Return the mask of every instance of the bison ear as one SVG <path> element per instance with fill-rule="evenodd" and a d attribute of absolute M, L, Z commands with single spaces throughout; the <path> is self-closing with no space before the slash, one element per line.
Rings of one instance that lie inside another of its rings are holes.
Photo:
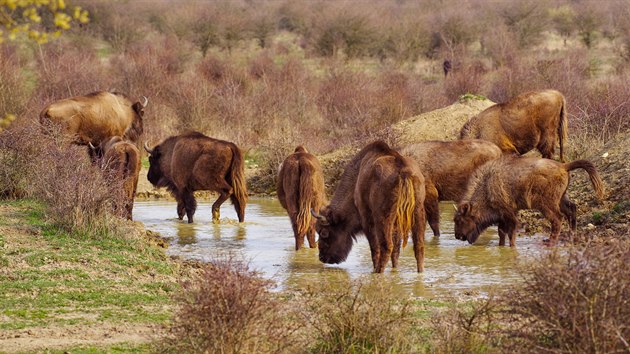
<path fill-rule="evenodd" d="M 462 216 L 465 215 L 469 214 L 471 212 L 472 206 L 469 202 L 464 203 L 460 204 L 459 208 L 459 212 Z"/>

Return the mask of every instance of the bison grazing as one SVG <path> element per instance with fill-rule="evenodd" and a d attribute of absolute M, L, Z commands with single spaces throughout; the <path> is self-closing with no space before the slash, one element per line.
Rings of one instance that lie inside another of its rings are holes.
<path fill-rule="evenodd" d="M 350 161 L 341 177 L 330 204 L 321 210 L 321 215 L 313 213 L 317 220 L 315 226 L 319 236 L 319 259 L 325 263 L 339 263 L 345 261 L 352 247 L 358 233 L 363 232 L 369 241 L 374 269 L 377 274 L 383 272 L 386 262 L 391 258 L 393 268 L 397 266 L 401 243 L 406 244 L 409 231 L 411 231 L 418 272 L 422 272 L 424 267 L 424 242 L 425 218 L 423 202 L 425 194 L 424 179 L 417 164 L 411 159 L 402 156 L 382 141 L 377 141 L 366 146 Z"/>
<path fill-rule="evenodd" d="M 401 154 L 411 157 L 418 163 L 425 179 L 426 193 L 424 204 L 428 222 L 435 236 L 439 236 L 439 201 L 452 201 L 459 202 L 465 192 L 467 184 L 469 178 L 478 167 L 491 160 L 501 157 L 501 150 L 493 143 L 484 140 L 470 139 L 471 140 L 445 141 L 427 141 L 406 146 L 400 150 Z"/>
<path fill-rule="evenodd" d="M 565 98 L 561 93 L 555 90 L 545 90 L 525 93 L 514 98 L 510 102 L 493 105 L 469 120 L 462 128 L 460 132 L 460 139 L 467 139 L 474 138 L 487 140 L 496 144 L 505 153 L 523 154 L 535 148 L 541 152 L 543 158 L 552 158 L 555 150 L 556 136 L 558 137 L 560 150 L 560 160 L 564 162 L 563 152 L 564 143 L 567 139 L 567 115 Z"/>
<path fill-rule="evenodd" d="M 515 244 L 515 232 L 518 224 L 517 211 L 524 209 L 537 209 L 551 222 L 551 243 L 555 245 L 561 229 L 562 216 L 566 217 L 572 231 L 576 229 L 576 205 L 569 200 L 566 193 L 569 181 L 569 171 L 580 168 L 587 172 L 598 198 L 602 199 L 603 193 L 602 182 L 594 166 L 586 160 L 579 160 L 565 164 L 550 159 L 534 158 L 521 158 L 507 156 L 487 163 L 480 167 L 470 179 L 465 196 L 459 204 L 454 220 L 456 238 L 474 243 L 481 232 L 491 225 L 498 225 L 500 245 L 504 245 L 508 235 L 512 248 Z"/>
<path fill-rule="evenodd" d="M 108 140 L 100 144 L 100 152 L 102 156 L 100 159 L 101 168 L 104 172 L 107 180 L 112 183 L 121 183 L 122 191 L 123 209 L 116 204 L 114 206 L 115 212 L 123 214 L 127 219 L 131 220 L 134 199 L 137 187 L 139 174 L 141 168 L 140 153 L 136 146 L 128 141 L 124 141 L 121 137 L 113 137 Z M 91 148 L 95 149 L 90 142 L 89 144 Z"/>
<path fill-rule="evenodd" d="M 51 123 L 61 125 L 65 132 L 74 136 L 76 143 L 83 145 L 90 143 L 98 148 L 100 144 L 115 136 L 120 136 L 133 142 L 137 141 L 143 131 L 143 114 L 148 100 L 145 96 L 143 103 L 138 102 L 134 103 L 122 94 L 102 91 L 82 96 L 59 100 L 48 105 L 40 112 L 40 124 L 46 125 Z"/>
<path fill-rule="evenodd" d="M 213 222 L 218 223 L 220 218 L 220 207 L 229 197 L 232 201 L 240 222 L 244 221 L 245 208 L 247 201 L 247 193 L 244 175 L 244 162 L 242 153 L 238 147 L 233 143 L 211 138 L 197 132 L 191 132 L 180 135 L 169 137 L 151 150 L 145 144 L 145 148 L 150 155 L 149 159 L 150 165 L 147 178 L 155 187 L 166 187 L 173 195 L 177 202 L 177 213 L 180 220 L 186 214 L 189 223 L 193 223 L 193 218 L 196 208 L 196 201 L 192 192 L 199 190 L 207 190 L 219 193 L 219 197 L 212 206 L 212 214 Z"/>
<path fill-rule="evenodd" d="M 282 164 L 277 181 L 277 193 L 279 201 L 289 214 L 295 238 L 295 247 L 297 251 L 303 246 L 305 234 L 311 248 L 316 247 L 314 222 L 310 210 L 318 214 L 324 202 L 325 196 L 325 190 L 323 173 L 319 161 L 302 146 L 298 146 L 293 153 L 286 158 Z"/>

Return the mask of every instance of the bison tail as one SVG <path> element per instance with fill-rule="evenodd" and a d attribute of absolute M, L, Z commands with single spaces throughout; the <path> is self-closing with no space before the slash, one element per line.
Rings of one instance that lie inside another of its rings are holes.
<path fill-rule="evenodd" d="M 230 197 L 238 216 L 240 222 L 244 222 L 245 210 L 248 196 L 247 193 L 247 189 L 244 174 L 244 161 L 242 153 L 239 148 L 234 145 L 232 147 L 233 155 L 230 176 L 233 193 Z"/>
<path fill-rule="evenodd" d="M 566 107 L 566 100 L 563 96 L 562 100 L 562 104 L 560 113 L 560 117 L 558 129 L 557 133 L 559 138 L 560 157 L 560 161 L 564 162 L 564 155 L 563 157 L 564 149 L 564 142 L 568 140 L 568 121 Z"/>
<path fill-rule="evenodd" d="M 314 179 L 313 172 L 314 172 L 312 168 L 302 168 L 302 164 L 300 164 L 299 179 L 299 194 L 297 207 L 298 211 L 296 222 L 297 235 L 305 235 L 308 231 L 313 221 L 311 211 L 312 207 L 317 213 L 319 211 L 315 204 L 316 198 L 313 180 Z"/>
<path fill-rule="evenodd" d="M 395 219 L 394 223 L 396 230 L 402 239 L 403 241 L 403 248 L 406 247 L 408 239 L 408 235 L 414 222 L 414 212 L 416 200 L 415 191 L 413 181 L 411 176 L 404 177 L 403 176 L 399 178 L 397 199 L 395 203 Z"/>
<path fill-rule="evenodd" d="M 570 163 L 565 164 L 566 171 L 570 171 L 576 169 L 583 169 L 589 174 L 589 178 L 599 200 L 603 199 L 604 193 L 604 188 L 603 183 L 594 165 L 590 162 L 586 160 L 577 160 Z"/>

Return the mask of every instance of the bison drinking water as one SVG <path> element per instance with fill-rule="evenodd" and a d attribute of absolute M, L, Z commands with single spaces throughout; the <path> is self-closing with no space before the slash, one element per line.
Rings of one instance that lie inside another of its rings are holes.
<path fill-rule="evenodd" d="M 471 177 L 465 194 L 458 206 L 454 220 L 456 238 L 474 243 L 481 232 L 491 225 L 498 225 L 500 245 L 505 245 L 505 236 L 509 237 L 511 247 L 515 246 L 515 232 L 518 224 L 517 211 L 524 209 L 537 209 L 551 222 L 551 244 L 557 241 L 561 228 L 563 215 L 567 220 L 573 232 L 576 227 L 576 205 L 569 200 L 566 193 L 569 181 L 569 171 L 580 168 L 587 172 L 597 196 L 600 200 L 604 194 L 602 182 L 594 166 L 586 160 L 579 160 L 569 163 L 561 163 L 550 159 L 534 158 L 522 158 L 506 156 L 483 165 Z"/>
<path fill-rule="evenodd" d="M 505 153 L 523 154 L 535 148 L 539 150 L 544 158 L 552 159 L 555 149 L 556 135 L 559 141 L 560 153 L 560 160 L 564 161 L 563 153 L 564 143 L 567 139 L 567 115 L 565 98 L 561 93 L 555 90 L 545 90 L 525 93 L 515 97 L 510 102 L 493 105 L 469 120 L 462 128 L 460 132 L 460 139 L 469 139 L 474 138 L 487 140 L 493 142 Z"/>
<path fill-rule="evenodd" d="M 311 248 L 316 247 L 314 222 L 310 210 L 318 213 L 324 202 L 325 194 L 324 178 L 321 166 L 316 157 L 308 152 L 304 147 L 298 146 L 293 153 L 284 160 L 280 169 L 277 184 L 277 195 L 281 204 L 288 212 L 294 233 L 296 251 L 303 247 L 305 234 Z"/>
<path fill-rule="evenodd" d="M 493 143 L 483 140 L 471 139 L 469 140 L 447 141 L 428 141 L 405 146 L 399 151 L 403 155 L 412 157 L 418 164 L 425 179 L 426 193 L 424 205 L 428 222 L 435 236 L 439 236 L 439 201 L 452 201 L 459 202 L 465 192 L 467 184 L 469 178 L 478 167 L 491 160 L 501 157 L 501 150 Z"/>
<path fill-rule="evenodd" d="M 244 162 L 242 153 L 238 147 L 233 143 L 211 138 L 197 132 L 192 132 L 168 138 L 152 149 L 145 144 L 145 148 L 150 155 L 149 159 L 150 165 L 147 178 L 155 187 L 166 187 L 173 195 L 177 202 L 177 215 L 182 220 L 185 213 L 189 223 L 193 223 L 193 218 L 196 208 L 196 201 L 192 192 L 199 190 L 207 190 L 219 193 L 219 197 L 212 206 L 212 214 L 213 222 L 218 223 L 220 218 L 220 205 L 230 197 L 238 216 L 239 222 L 243 222 L 247 200 L 247 191 L 244 176 Z"/>
<path fill-rule="evenodd" d="M 149 101 L 145 96 L 143 102 L 133 102 L 123 94 L 102 91 L 92 93 L 85 96 L 79 96 L 55 101 L 44 108 L 40 114 L 40 124 L 45 125 L 52 123 L 60 125 L 65 132 L 74 136 L 77 144 L 86 145 L 90 143 L 97 148 L 104 142 L 115 136 L 120 136 L 135 143 L 143 132 L 143 121 L 144 109 Z"/>
<path fill-rule="evenodd" d="M 339 263 L 345 261 L 353 245 L 356 235 L 361 232 L 365 234 L 369 242 L 375 272 L 382 273 L 386 263 L 391 258 L 393 268 L 397 266 L 401 243 L 406 244 L 408 233 L 411 231 L 418 272 L 422 272 L 424 267 L 424 244 L 425 216 L 423 203 L 425 194 L 424 179 L 417 164 L 411 159 L 402 156 L 382 141 L 377 141 L 366 146 L 350 161 L 341 177 L 330 204 L 321 210 L 321 215 L 313 213 L 317 220 L 315 226 L 319 236 L 319 259 L 325 263 Z"/>
<path fill-rule="evenodd" d="M 99 148 L 100 152 L 100 166 L 104 173 L 107 181 L 114 184 L 121 183 L 122 191 L 123 208 L 117 202 L 114 206 L 114 211 L 121 214 L 131 221 L 132 217 L 132 210 L 138 182 L 139 174 L 141 167 L 140 153 L 135 145 L 117 136 L 101 143 Z M 90 144 L 91 149 L 97 149 Z"/>

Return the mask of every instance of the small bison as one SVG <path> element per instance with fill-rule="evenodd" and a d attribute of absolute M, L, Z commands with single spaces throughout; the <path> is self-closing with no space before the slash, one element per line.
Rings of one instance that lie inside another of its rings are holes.
<path fill-rule="evenodd" d="M 314 219 L 310 211 L 319 212 L 325 198 L 325 188 L 322 168 L 316 157 L 308 152 L 304 147 L 298 146 L 293 153 L 284 160 L 280 169 L 277 182 L 277 195 L 281 205 L 288 211 L 295 238 L 295 249 L 298 250 L 303 246 L 306 235 L 310 247 L 314 249 L 317 245 L 315 237 Z"/>
<path fill-rule="evenodd" d="M 130 142 L 124 141 L 121 137 L 117 136 L 100 143 L 99 150 L 102 155 L 98 161 L 107 181 L 114 184 L 121 183 L 122 191 L 123 208 L 117 203 L 114 204 L 114 212 L 121 214 L 129 220 L 132 220 L 132 212 L 141 166 L 140 153 L 137 147 Z M 90 142 L 89 145 L 93 150 L 96 149 Z"/>
<path fill-rule="evenodd" d="M 447 141 L 426 141 L 406 146 L 399 150 L 401 154 L 413 158 L 419 165 L 425 179 L 426 193 L 424 205 L 428 222 L 435 236 L 439 236 L 439 201 L 452 201 L 459 202 L 464 195 L 469 178 L 478 167 L 491 160 L 499 158 L 502 152 L 495 144 L 484 140 L 471 139 L 469 140 Z"/>
<path fill-rule="evenodd" d="M 173 195 L 177 202 L 177 213 L 180 220 L 186 215 L 189 223 L 192 223 L 197 204 L 193 192 L 199 190 L 207 190 L 219 193 L 219 197 L 212 206 L 212 218 L 214 223 L 218 223 L 220 219 L 220 207 L 229 197 L 232 201 L 240 222 L 244 221 L 247 192 L 244 174 L 244 162 L 241 150 L 233 143 L 208 137 L 198 132 L 190 132 L 175 136 L 171 136 L 152 149 L 145 144 L 146 151 L 150 154 L 149 159 L 150 166 L 147 176 L 149 181 L 156 187 L 166 187 Z"/>
<path fill-rule="evenodd" d="M 382 273 L 390 257 L 393 267 L 397 267 L 401 243 L 406 246 L 408 234 L 411 230 L 418 273 L 424 270 L 424 245 L 425 217 L 423 202 L 425 194 L 424 179 L 417 164 L 411 159 L 403 156 L 380 140 L 364 147 L 347 165 L 329 205 L 323 208 L 320 215 L 313 213 L 317 220 L 315 226 L 319 236 L 319 259 L 325 263 L 339 263 L 345 261 L 352 247 L 358 233 L 364 233 L 368 240 L 371 250 L 374 272 Z"/>
<path fill-rule="evenodd" d="M 593 164 L 585 160 L 579 160 L 569 163 L 561 163 L 553 160 L 540 158 L 522 158 L 506 156 L 485 164 L 478 169 L 470 179 L 465 195 L 457 208 L 455 219 L 455 237 L 461 240 L 466 240 L 471 244 L 476 241 L 481 232 L 491 225 L 498 225 L 500 245 L 505 245 L 505 236 L 509 237 L 511 247 L 515 247 L 515 233 L 518 223 L 517 214 L 519 210 L 532 209 L 540 211 L 551 223 L 551 245 L 556 243 L 561 229 L 562 216 L 566 217 L 572 231 L 576 230 L 576 205 L 568 197 L 566 193 L 569 181 L 569 171 L 576 169 L 584 169 L 588 175 L 599 200 L 603 197 L 603 184 Z"/>
<path fill-rule="evenodd" d="M 468 121 L 462 128 L 460 132 L 460 139 L 483 139 L 493 142 L 505 153 L 524 154 L 535 148 L 539 150 L 543 158 L 553 159 L 557 135 L 560 149 L 560 160 L 564 162 L 563 152 L 564 144 L 568 136 L 567 130 L 568 126 L 567 118 L 566 103 L 564 96 L 556 90 L 545 90 L 525 93 L 517 96 L 508 102 L 494 105 L 486 109 Z"/>

